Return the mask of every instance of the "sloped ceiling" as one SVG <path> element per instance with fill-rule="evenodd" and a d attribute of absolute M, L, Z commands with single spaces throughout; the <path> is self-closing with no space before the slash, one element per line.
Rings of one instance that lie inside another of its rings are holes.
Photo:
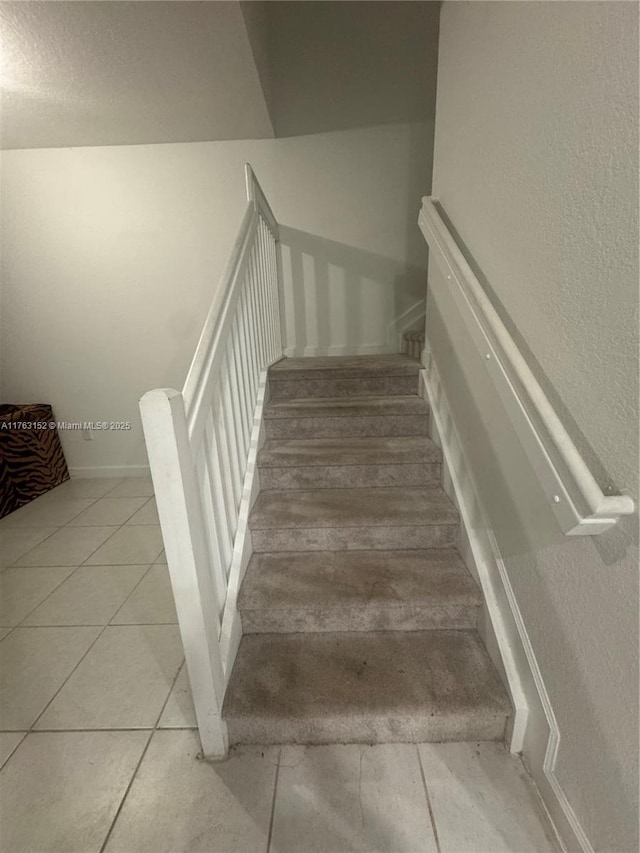
<path fill-rule="evenodd" d="M 248 6 L 264 6 L 267 32 L 268 78 L 265 86 L 277 137 L 292 136 L 399 122 L 429 121 L 434 119 L 436 88 L 440 0 L 322 0 L 318 2 L 269 1 Z M 261 20 L 254 11 L 255 25 Z"/>
<path fill-rule="evenodd" d="M 175 142 L 274 137 L 273 129 L 239 2 L 152 2 L 86 2 L 0 2 L 0 139 L 2 148 L 31 148 Z"/>
<path fill-rule="evenodd" d="M 397 122 L 434 120 L 440 0 L 267 0 L 200 0 L 117 0 L 59 0 L 0 2 L 0 147 L 5 148 L 61 147 L 270 138 L 300 135 Z"/>

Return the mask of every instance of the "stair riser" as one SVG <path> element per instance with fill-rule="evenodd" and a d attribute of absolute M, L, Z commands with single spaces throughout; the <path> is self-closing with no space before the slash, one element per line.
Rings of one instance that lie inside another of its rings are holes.
<path fill-rule="evenodd" d="M 369 714 L 336 718 L 326 717 L 309 720 L 281 719 L 256 717 L 244 718 L 230 717 L 227 722 L 230 744 L 296 744 L 371 743 L 416 743 L 466 741 L 503 741 L 507 718 L 505 714 L 477 714 L 471 713 L 463 715 L 431 716 L 420 719 L 407 719 Z"/>
<path fill-rule="evenodd" d="M 282 551 L 329 551 L 352 550 L 407 550 L 451 547 L 456 543 L 458 532 L 458 524 L 435 524 L 418 526 L 397 526 L 389 527 L 377 526 L 359 527 L 256 529 L 251 530 L 251 538 L 254 551 L 260 553 Z"/>
<path fill-rule="evenodd" d="M 243 634 L 266 633 L 338 632 L 355 631 L 415 631 L 441 629 L 463 630 L 476 628 L 479 608 L 475 606 L 456 605 L 433 607 L 399 606 L 366 606 L 315 608 L 294 608 L 278 610 L 245 610 L 240 601 L 239 608 L 242 615 Z"/>
<path fill-rule="evenodd" d="M 282 381 L 270 379 L 270 399 L 333 398 L 379 396 L 418 395 L 418 380 L 416 375 L 401 375 L 388 377 L 382 376 L 353 379 L 332 378 L 320 379 L 294 379 Z"/>
<path fill-rule="evenodd" d="M 265 418 L 266 434 L 268 438 L 318 438 L 392 436 L 428 436 L 428 416 L 422 415 L 392 416 L 289 418 Z"/>
<path fill-rule="evenodd" d="M 338 466 L 270 467 L 260 468 L 260 490 L 283 489 L 306 489 L 417 486 L 433 485 L 440 482 L 441 474 L 441 465 L 436 463 L 419 465 L 352 465 Z"/>

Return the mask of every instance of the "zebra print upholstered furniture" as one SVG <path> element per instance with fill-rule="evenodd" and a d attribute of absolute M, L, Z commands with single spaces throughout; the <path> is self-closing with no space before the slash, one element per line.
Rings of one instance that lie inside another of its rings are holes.
<path fill-rule="evenodd" d="M 4 404 L 0 406 L 0 518 L 26 504 L 38 496 L 69 479 L 68 470 L 58 435 L 52 408 L 47 404 L 16 405 Z"/>

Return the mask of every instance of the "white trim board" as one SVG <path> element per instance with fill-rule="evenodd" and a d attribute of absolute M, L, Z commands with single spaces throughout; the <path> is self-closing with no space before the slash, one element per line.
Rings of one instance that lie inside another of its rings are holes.
<path fill-rule="evenodd" d="M 487 523 L 472 472 L 467 464 L 435 362 L 427 341 L 422 358 L 420 393 L 429 403 L 431 437 L 443 450 L 443 486 L 460 511 L 461 525 L 460 552 L 468 568 L 481 587 L 485 601 L 478 627 L 483 640 L 510 693 L 514 707 L 514 717 L 508 733 L 508 746 L 512 752 L 520 752 L 535 782 L 564 849 L 572 853 L 593 853 L 593 849 L 555 774 L 560 732 L 544 682 L 496 540 Z"/>
<path fill-rule="evenodd" d="M 77 478 L 138 477 L 150 477 L 150 470 L 148 465 L 126 465 L 124 466 L 81 466 L 68 468 L 71 478 Z"/>

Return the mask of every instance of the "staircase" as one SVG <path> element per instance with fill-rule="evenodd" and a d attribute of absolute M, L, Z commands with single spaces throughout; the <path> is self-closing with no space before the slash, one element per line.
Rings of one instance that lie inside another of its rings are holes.
<path fill-rule="evenodd" d="M 440 486 L 442 454 L 428 438 L 428 409 L 418 392 L 419 362 L 405 355 L 283 359 L 269 369 L 270 400 L 264 411 L 267 440 L 258 455 L 261 491 L 249 518 L 253 552 L 238 599 L 244 631 L 223 709 L 231 743 L 422 742 L 452 740 L 501 740 L 511 711 L 509 699 L 475 629 L 482 597 L 455 548 L 460 525 L 457 512 Z"/>

